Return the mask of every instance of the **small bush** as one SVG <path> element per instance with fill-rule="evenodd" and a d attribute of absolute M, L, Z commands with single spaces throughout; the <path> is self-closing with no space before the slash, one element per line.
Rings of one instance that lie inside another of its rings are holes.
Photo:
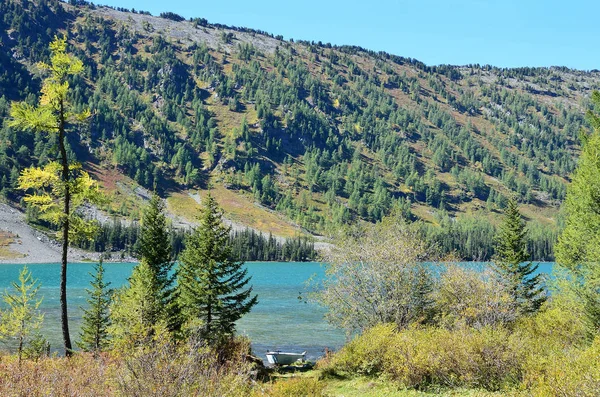
<path fill-rule="evenodd" d="M 324 375 L 382 377 L 396 382 L 399 386 L 423 390 L 436 390 L 472 388 L 505 393 L 523 391 L 528 395 L 545 396 L 600 396 L 600 335 L 590 344 L 588 326 L 582 313 L 560 302 L 561 296 L 556 297 L 534 316 L 520 318 L 509 327 L 489 326 L 468 327 L 457 322 L 451 327 L 412 327 L 398 331 L 395 325 L 379 325 L 368 330 L 345 346 L 338 352 L 319 362 L 318 367 Z"/>
<path fill-rule="evenodd" d="M 574 308 L 568 307 L 561 307 L 555 304 L 546 306 L 537 315 L 528 317 L 521 318 L 516 324 L 514 331 L 530 341 L 530 343 L 541 342 L 547 349 L 550 344 L 559 346 L 561 348 L 568 348 L 580 346 L 588 341 L 589 330 L 583 314 Z"/>
<path fill-rule="evenodd" d="M 465 325 L 477 328 L 488 326 L 497 326 L 511 324 L 516 318 L 516 305 L 514 301 L 498 281 L 494 278 L 491 270 L 484 270 L 468 269 L 463 266 L 455 265 L 449 265 L 446 271 L 441 275 L 438 287 L 433 293 L 434 300 L 437 313 L 437 321 L 441 326 L 451 327 Z"/>
<path fill-rule="evenodd" d="M 253 377 L 251 366 L 245 359 L 246 343 L 237 343 L 233 342 L 227 346 L 228 350 L 219 351 L 191 341 L 186 344 L 179 346 L 159 336 L 150 347 L 141 347 L 123 357 L 123 363 L 118 370 L 116 378 L 119 389 L 123 395 L 142 396 L 227 396 L 236 397 L 251 393 L 251 381 Z M 236 348 L 245 350 L 243 352 L 237 351 Z"/>
<path fill-rule="evenodd" d="M 19 364 L 17 356 L 0 356 L 0 395 L 4 397 L 20 396 L 106 396 L 114 395 L 114 389 L 109 383 L 110 371 L 114 364 L 114 360 L 105 355 L 95 360 L 91 354 L 85 353 L 75 355 L 69 359 L 63 357 L 41 358 L 37 361 L 24 360 Z"/>
<path fill-rule="evenodd" d="M 395 329 L 397 328 L 392 324 L 374 326 L 344 346 L 342 350 L 328 358 L 328 362 L 322 361 L 318 363 L 317 367 L 327 373 L 335 374 L 341 372 L 361 375 L 374 376 L 383 373 L 385 359 L 388 355 L 389 348 L 396 336 Z"/>
<path fill-rule="evenodd" d="M 424 388 L 430 385 L 480 387 L 490 390 L 498 390 L 507 385 L 517 383 L 520 378 L 520 366 L 509 342 L 508 333 L 505 329 L 484 327 L 480 330 L 465 328 L 452 331 L 432 328 L 411 330 L 399 334 L 395 341 L 394 348 L 390 350 L 390 360 L 385 371 L 408 387 Z"/>

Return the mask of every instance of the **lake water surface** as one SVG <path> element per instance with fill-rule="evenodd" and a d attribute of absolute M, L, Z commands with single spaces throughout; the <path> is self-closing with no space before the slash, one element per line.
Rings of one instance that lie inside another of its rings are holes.
<path fill-rule="evenodd" d="M 325 272 L 325 267 L 318 263 L 284 262 L 246 262 L 254 291 L 258 296 L 259 302 L 250 313 L 243 317 L 237 324 L 238 332 L 250 338 L 255 354 L 264 358 L 264 351 L 271 349 L 298 351 L 307 351 L 307 358 L 314 359 L 322 355 L 325 348 L 336 349 L 343 345 L 346 338 L 343 332 L 330 326 L 324 319 L 324 309 L 315 304 L 303 302 L 298 298 L 307 291 L 306 281 L 311 277 L 316 281 L 322 280 Z M 62 344 L 59 311 L 59 279 L 60 265 L 56 263 L 27 265 L 34 276 L 42 284 L 38 295 L 44 298 L 40 309 L 45 313 L 43 334 L 50 341 L 52 349 L 60 351 Z M 81 306 L 85 307 L 87 295 L 85 290 L 89 287 L 93 263 L 73 263 L 68 266 L 68 298 L 71 336 L 74 341 L 78 339 L 82 313 Z M 110 288 L 117 288 L 125 285 L 135 263 L 105 263 L 105 278 L 112 283 Z M 23 265 L 4 264 L 0 266 L 0 290 L 7 288 L 12 281 L 16 281 Z M 540 263 L 539 271 L 548 274 L 552 271 L 552 263 Z M 482 264 L 465 263 L 465 266 L 482 266 Z"/>
<path fill-rule="evenodd" d="M 340 347 L 346 339 L 343 332 L 330 326 L 324 319 L 324 309 L 315 304 L 306 303 L 298 298 L 307 290 L 306 281 L 313 276 L 318 281 L 324 277 L 325 268 L 319 263 L 279 262 L 247 262 L 247 266 L 254 292 L 258 295 L 259 303 L 237 323 L 237 332 L 251 339 L 254 353 L 264 358 L 264 352 L 270 349 L 298 351 L 306 350 L 308 359 L 314 359 L 322 355 L 325 348 L 335 349 Z M 50 342 L 53 350 L 61 351 L 62 341 L 60 322 L 59 283 L 60 263 L 27 265 L 33 275 L 42 285 L 38 294 L 43 300 L 40 310 L 45 313 L 43 334 Z M 68 268 L 68 299 L 71 336 L 73 340 L 78 340 L 82 314 L 81 306 L 86 307 L 86 288 L 90 288 L 91 277 L 88 273 L 93 272 L 93 263 L 71 263 Z M 117 288 L 125 285 L 135 263 L 105 263 L 105 280 L 111 282 L 111 288 Z M 12 281 L 16 281 L 23 265 L 4 264 L 0 266 L 0 292 L 8 287 Z"/>

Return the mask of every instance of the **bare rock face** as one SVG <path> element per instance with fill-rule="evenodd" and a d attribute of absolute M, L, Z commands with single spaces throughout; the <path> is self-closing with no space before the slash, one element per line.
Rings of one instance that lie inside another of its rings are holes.
<path fill-rule="evenodd" d="M 20 257 L 4 259 L 0 258 L 0 263 L 42 263 L 59 262 L 61 258 L 61 247 L 60 243 L 49 236 L 30 227 L 25 220 L 25 214 L 5 204 L 0 204 L 0 229 L 11 233 L 16 236 L 15 241 L 8 247 L 13 251 L 23 256 Z M 94 253 L 89 253 L 79 249 L 73 248 L 69 248 L 69 261 L 75 262 L 92 259 L 97 259 L 98 254 Z"/>
<path fill-rule="evenodd" d="M 125 13 L 104 7 L 98 7 L 91 13 L 104 17 L 108 17 L 126 24 L 130 28 L 144 34 L 158 35 L 159 34 L 168 35 L 171 39 L 178 40 L 182 43 L 190 45 L 196 43 L 205 43 L 209 48 L 216 49 L 220 47 L 228 53 L 232 52 L 239 42 L 250 43 L 260 51 L 269 54 L 273 54 L 278 46 L 283 45 L 279 39 L 249 32 L 237 31 L 225 28 L 217 28 L 210 26 L 203 27 L 199 26 L 195 26 L 193 22 L 187 21 L 178 22 L 160 17 L 141 14 Z M 223 41 L 221 37 L 223 33 L 234 35 L 235 38 L 228 43 Z"/>
<path fill-rule="evenodd" d="M 154 109 L 155 108 L 159 110 L 163 110 L 161 109 L 163 108 L 165 103 L 164 98 L 160 95 L 159 94 L 153 102 Z"/>

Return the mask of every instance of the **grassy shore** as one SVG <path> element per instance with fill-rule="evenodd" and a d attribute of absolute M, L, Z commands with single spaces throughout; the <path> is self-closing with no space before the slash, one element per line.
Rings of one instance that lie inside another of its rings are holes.
<path fill-rule="evenodd" d="M 441 388 L 435 391 L 431 390 L 426 392 L 405 388 L 389 380 L 366 377 L 357 377 L 349 379 L 339 379 L 323 378 L 323 370 L 313 370 L 306 373 L 280 376 L 270 386 L 271 395 L 308 396 L 355 397 L 429 397 L 438 396 L 493 397 L 510 395 L 514 396 L 525 395 L 515 391 L 492 392 L 480 389 L 457 388 L 459 389 Z"/>

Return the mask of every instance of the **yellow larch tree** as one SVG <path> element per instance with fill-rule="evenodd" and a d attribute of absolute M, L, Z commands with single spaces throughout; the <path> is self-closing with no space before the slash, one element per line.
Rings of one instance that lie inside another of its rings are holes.
<path fill-rule="evenodd" d="M 83 71 L 82 61 L 67 52 L 67 37 L 56 37 L 50 45 L 51 53 L 50 64 L 41 63 L 37 66 L 47 74 L 43 81 L 39 103 L 36 107 L 24 102 L 12 103 L 10 126 L 20 129 L 58 135 L 58 161 L 53 161 L 42 167 L 32 167 L 23 171 L 19 179 L 19 188 L 31 192 L 25 199 L 28 204 L 39 208 L 43 218 L 59 227 L 59 236 L 62 240 L 62 251 L 60 283 L 61 320 L 65 354 L 69 357 L 72 353 L 72 346 L 69 332 L 67 302 L 67 256 L 69 243 L 72 239 L 90 236 L 94 230 L 94 223 L 84 220 L 76 210 L 84 202 L 97 203 L 101 202 L 101 195 L 97 185 L 79 164 L 68 158 L 66 144 L 66 133 L 74 131 L 91 116 L 89 110 L 75 112 L 69 100 L 69 89 L 68 76 L 79 74 Z"/>

